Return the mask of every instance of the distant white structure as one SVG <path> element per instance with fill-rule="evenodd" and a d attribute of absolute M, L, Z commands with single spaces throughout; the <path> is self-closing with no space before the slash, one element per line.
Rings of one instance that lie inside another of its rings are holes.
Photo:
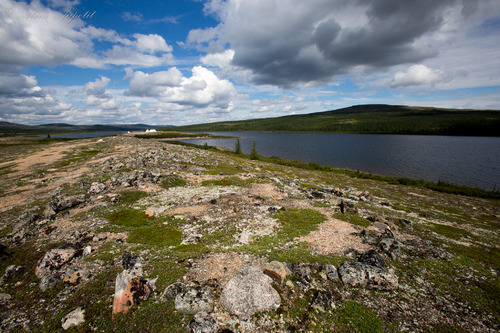
<path fill-rule="evenodd" d="M 157 132 L 156 129 L 147 129 L 146 132 L 147 133 Z"/>

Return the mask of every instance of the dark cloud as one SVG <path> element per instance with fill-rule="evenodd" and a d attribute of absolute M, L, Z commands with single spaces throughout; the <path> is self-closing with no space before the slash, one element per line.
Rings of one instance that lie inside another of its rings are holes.
<path fill-rule="evenodd" d="M 217 14 L 221 21 L 211 41 L 199 40 L 206 45 L 212 45 L 216 42 L 229 45 L 235 53 L 231 64 L 251 71 L 251 79 L 253 83 L 284 86 L 296 84 L 327 81 L 336 75 L 349 73 L 354 67 L 360 66 L 384 69 L 391 66 L 409 63 L 418 63 L 437 54 L 437 49 L 423 47 L 417 43 L 422 37 L 439 29 L 443 24 L 446 11 L 452 5 L 463 5 L 454 0 L 428 0 L 412 1 L 390 0 L 362 0 L 352 1 L 338 0 L 294 1 L 251 0 L 219 2 L 214 0 L 207 5 L 209 12 Z M 466 2 L 465 11 L 473 11 L 475 7 Z"/>

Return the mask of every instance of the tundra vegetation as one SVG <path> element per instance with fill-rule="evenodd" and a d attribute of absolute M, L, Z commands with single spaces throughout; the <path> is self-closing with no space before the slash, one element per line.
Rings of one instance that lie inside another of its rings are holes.
<path fill-rule="evenodd" d="M 254 156 L 156 139 L 125 136 L 114 136 L 101 139 L 62 140 L 43 138 L 1 138 L 0 190 L 0 328 L 7 332 L 105 331 L 110 332 L 357 332 L 487 332 L 500 330 L 500 262 L 499 233 L 500 211 L 498 193 L 453 186 L 377 176 L 311 164 L 259 156 L 256 146 Z M 262 294 L 253 301 L 275 299 L 268 307 L 238 302 L 243 295 L 233 295 L 230 288 L 243 278 L 246 286 Z M 251 284 L 251 274 L 256 275 L 264 289 Z M 120 291 L 120 281 L 125 281 L 125 289 Z M 129 302 L 119 303 L 122 294 Z"/>

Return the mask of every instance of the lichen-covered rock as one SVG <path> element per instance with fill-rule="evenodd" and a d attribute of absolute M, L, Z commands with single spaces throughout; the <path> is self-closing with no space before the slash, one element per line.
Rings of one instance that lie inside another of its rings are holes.
<path fill-rule="evenodd" d="M 334 266 L 332 265 L 324 265 L 323 268 L 325 273 L 328 280 L 333 281 L 338 280 L 339 278 L 338 273 Z"/>
<path fill-rule="evenodd" d="M 80 254 L 81 250 L 77 245 L 68 244 L 59 248 L 49 250 L 40 260 L 37 265 L 35 271 L 36 276 L 41 279 L 45 276 L 52 274 L 55 271 L 61 268 L 64 264 L 68 262 L 74 257 Z"/>
<path fill-rule="evenodd" d="M 74 207 L 85 202 L 85 196 L 84 194 L 80 194 L 78 195 L 71 196 L 67 197 L 63 197 L 62 195 L 57 195 L 53 197 L 52 196 L 52 200 L 50 204 L 50 208 L 55 212 L 59 212 L 64 210 L 70 208 Z"/>
<path fill-rule="evenodd" d="M 256 266 L 245 266 L 227 283 L 222 292 L 220 299 L 222 306 L 231 313 L 241 317 L 248 317 L 257 312 L 266 311 L 276 309 L 280 306 L 281 302 L 280 296 L 272 286 L 272 279 L 266 275 Z"/>
<path fill-rule="evenodd" d="M 132 276 L 126 270 L 117 276 L 115 287 L 115 292 L 113 304 L 113 314 L 124 312 L 126 312 L 134 305 L 138 305 L 148 298 L 152 291 L 148 283 L 148 281 L 138 276 Z"/>
<path fill-rule="evenodd" d="M 398 287 L 398 278 L 393 273 L 386 269 L 384 269 L 361 262 L 346 261 L 339 267 L 338 272 L 343 283 L 351 287 L 358 287 L 370 289 L 385 290 L 391 290 Z"/>
<path fill-rule="evenodd" d="M 392 238 L 382 238 L 378 244 L 378 246 L 382 252 L 383 252 L 389 256 L 394 260 L 401 252 L 401 246 L 399 242 Z"/>
<path fill-rule="evenodd" d="M 331 294 L 325 291 L 316 291 L 313 297 L 313 299 L 311 305 L 312 308 L 322 312 L 328 311 L 332 306 L 333 302 L 333 298 Z"/>
<path fill-rule="evenodd" d="M 213 318 L 206 312 L 201 312 L 196 314 L 190 322 L 188 326 L 190 330 L 190 332 L 195 333 L 216 333 L 218 330 L 218 326 L 217 321 Z"/>
<path fill-rule="evenodd" d="M 94 194 L 98 194 L 102 192 L 106 189 L 106 185 L 104 183 L 94 182 L 93 182 L 90 187 L 89 192 Z"/>
<path fill-rule="evenodd" d="M 211 312 L 213 308 L 213 298 L 212 293 L 209 287 L 203 286 L 196 286 L 194 287 L 186 287 L 186 289 L 178 294 L 175 298 L 175 306 L 176 310 L 182 313 L 187 314 L 195 314 L 199 312 Z"/>
<path fill-rule="evenodd" d="M 358 261 L 373 266 L 377 267 L 381 269 L 385 269 L 386 268 L 386 264 L 382 256 L 379 254 L 374 250 L 370 250 L 370 251 L 364 253 L 359 257 Z"/>
<path fill-rule="evenodd" d="M 174 300 L 175 300 L 176 296 L 182 292 L 186 290 L 186 285 L 180 282 L 176 282 L 172 284 L 168 286 L 167 286 L 163 293 L 162 292 L 161 298 L 163 301 Z"/>
<path fill-rule="evenodd" d="M 79 307 L 68 314 L 61 320 L 62 324 L 62 329 L 67 330 L 70 328 L 75 327 L 85 322 L 84 316 L 85 310 L 81 307 Z"/>

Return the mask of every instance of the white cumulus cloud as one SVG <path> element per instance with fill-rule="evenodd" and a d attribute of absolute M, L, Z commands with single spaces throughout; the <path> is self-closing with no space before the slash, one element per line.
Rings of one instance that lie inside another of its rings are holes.
<path fill-rule="evenodd" d="M 213 72 L 206 68 L 201 66 L 195 66 L 192 70 L 192 77 L 184 77 L 180 71 L 174 67 L 169 70 L 147 74 L 141 71 L 132 72 L 128 71 L 127 76 L 131 76 L 129 87 L 130 89 L 125 94 L 129 96 L 149 96 L 157 98 L 160 102 L 165 103 L 174 104 L 186 107 L 192 107 L 205 108 L 210 107 L 228 111 L 231 111 L 233 107 L 232 99 L 236 96 L 236 91 L 233 85 L 230 81 L 223 79 L 219 79 Z"/>
<path fill-rule="evenodd" d="M 441 75 L 437 72 L 426 66 L 421 64 L 410 66 L 406 72 L 399 71 L 395 74 L 392 82 L 390 87 L 403 87 L 419 85 L 430 85 L 434 84 L 438 82 L 442 79 Z"/>

